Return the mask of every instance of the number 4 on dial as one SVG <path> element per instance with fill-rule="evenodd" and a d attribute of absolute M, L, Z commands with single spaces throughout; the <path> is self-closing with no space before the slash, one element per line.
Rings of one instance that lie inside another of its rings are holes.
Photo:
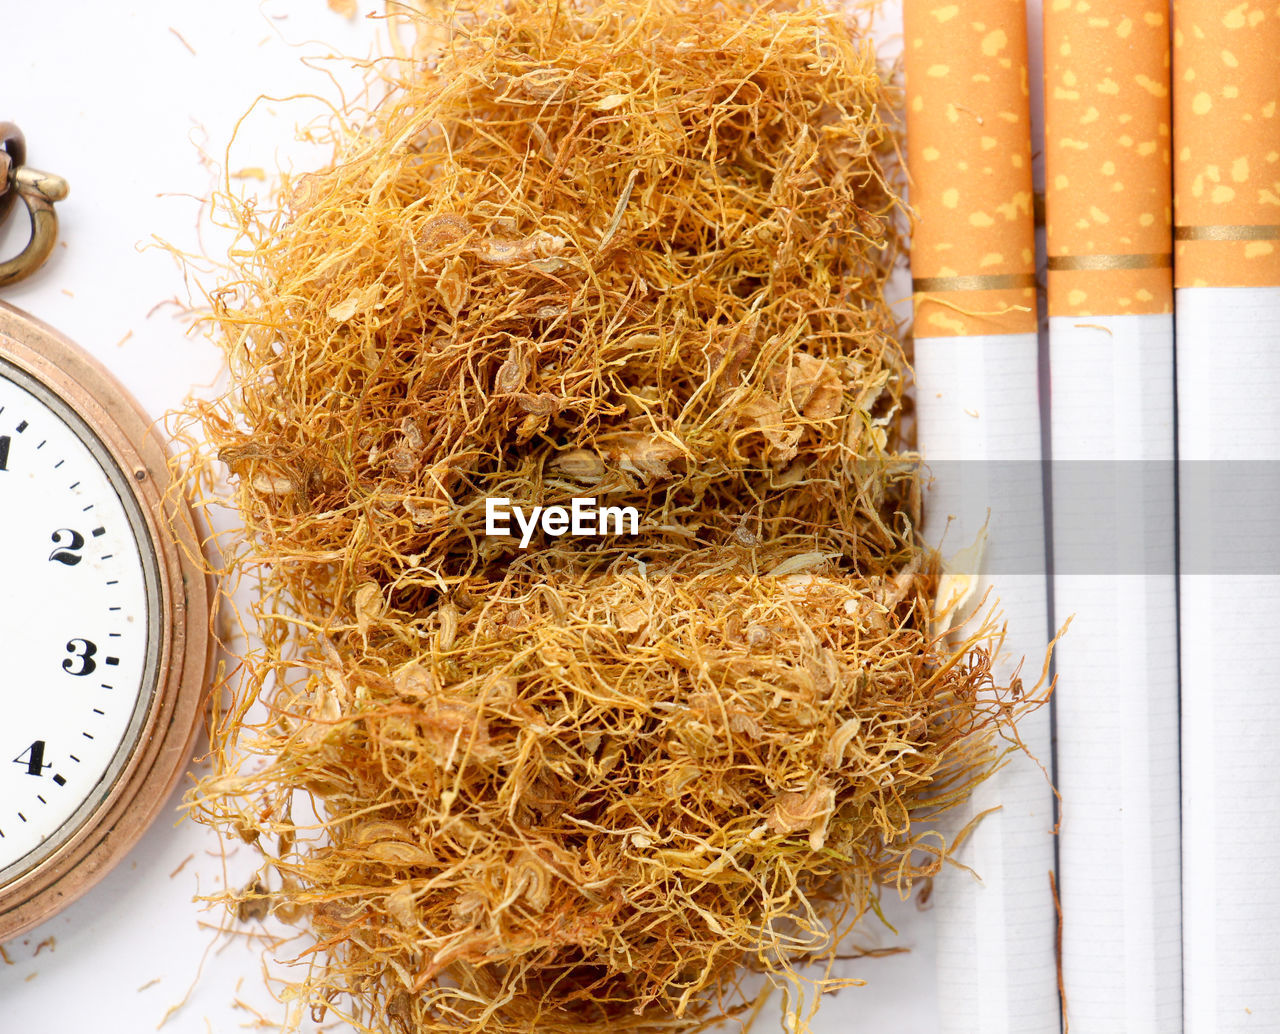
<path fill-rule="evenodd" d="M 52 763 L 44 763 L 44 756 L 46 742 L 42 740 L 36 740 L 26 750 L 12 761 L 26 767 L 28 775 L 41 777 L 44 769 L 52 767 Z"/>

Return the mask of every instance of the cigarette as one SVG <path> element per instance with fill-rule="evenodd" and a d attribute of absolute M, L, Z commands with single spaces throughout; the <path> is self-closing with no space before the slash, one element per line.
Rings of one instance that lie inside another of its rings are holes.
<path fill-rule="evenodd" d="M 1166 0 L 1116 0 L 1106 5 L 1044 4 L 1046 222 L 1053 501 L 1054 614 L 1073 623 L 1054 651 L 1060 681 L 1053 702 L 1058 734 L 1055 775 L 1061 798 L 1062 981 L 1071 1021 L 1085 1030 L 1107 1029 L 1117 1021 L 1116 986 L 1125 987 L 1124 1024 L 1134 1030 L 1175 1030 L 1182 993 L 1182 958 L 1168 947 L 1179 942 L 1180 918 L 1180 853 L 1168 849 L 1170 832 L 1179 829 L 1178 694 L 1174 448 L 1172 234 L 1169 17 Z M 1100 887 L 1125 887 L 1125 908 L 1117 909 Z"/>
<path fill-rule="evenodd" d="M 1174 167 L 1179 479 L 1179 603 L 1180 615 L 1184 1029 L 1189 1034 L 1227 1030 L 1244 1022 L 1274 1029 L 1280 1021 L 1280 942 L 1262 918 L 1280 913 L 1280 882 L 1256 879 L 1257 861 L 1280 855 L 1280 804 L 1270 746 L 1280 737 L 1280 714 L 1275 705 L 1276 612 L 1280 609 L 1280 408 L 1280 91 L 1280 12 L 1275 3 L 1237 3 L 1232 0 L 1178 0 L 1174 5 Z"/>
<path fill-rule="evenodd" d="M 911 249 L 915 312 L 914 349 L 918 443 L 936 479 L 925 500 L 924 534 L 950 558 L 949 577 L 969 586 L 974 599 L 998 600 L 1007 624 L 1005 648 L 993 667 L 997 682 L 1009 685 L 1024 654 L 1023 678 L 1040 667 L 1047 623 L 1047 586 L 1044 571 L 1044 506 L 1040 473 L 1040 421 L 1026 15 L 1023 0 L 906 0 L 904 14 L 910 187 L 915 219 Z M 1046 876 L 1054 866 L 1052 796 L 1041 769 L 1026 755 L 1017 755 L 976 789 L 971 799 L 946 818 L 950 837 L 987 810 L 958 851 L 957 860 L 981 874 L 981 884 L 960 868 L 945 865 L 934 881 L 940 1028 L 943 1034 L 1018 1029 L 1056 1031 L 1060 1023 L 1053 942 L 1054 913 Z M 1022 718 L 1018 732 L 1032 755 L 1048 759 L 1051 749 L 1047 707 Z M 985 542 L 983 562 L 972 563 Z"/>

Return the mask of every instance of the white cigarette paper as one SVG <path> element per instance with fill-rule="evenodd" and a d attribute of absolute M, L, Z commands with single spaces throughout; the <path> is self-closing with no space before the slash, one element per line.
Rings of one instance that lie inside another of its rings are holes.
<path fill-rule="evenodd" d="M 1023 659 L 1021 676 L 1028 689 L 1040 678 L 1047 627 L 1043 491 L 1038 473 L 1041 454 L 1036 337 L 1035 333 L 916 339 L 915 346 L 919 440 L 939 479 L 926 499 L 926 528 L 934 545 L 945 529 L 944 556 L 986 537 L 984 568 L 1002 573 L 976 581 L 975 600 L 990 590 L 1008 621 L 1005 651 L 994 668 L 997 680 L 1005 684 Z M 948 865 L 935 880 L 941 1031 L 959 1034 L 1056 1034 L 1060 1026 L 1054 942 L 1056 922 L 1049 881 L 1054 862 L 1052 791 L 1046 771 L 1051 751 L 1048 708 L 1024 717 L 1018 730 L 1031 756 L 1018 752 L 948 819 L 952 836 L 985 810 L 999 808 L 981 821 L 956 856 L 977 875 Z"/>
<path fill-rule="evenodd" d="M 1280 882 L 1274 877 L 1280 855 L 1280 785 L 1275 756 L 1280 737 L 1277 649 L 1280 612 L 1280 287 L 1190 287 L 1177 290 L 1180 499 L 1182 730 L 1183 955 L 1185 990 L 1185 1030 L 1190 1034 L 1224 1034 L 1280 1030 Z"/>
<path fill-rule="evenodd" d="M 1178 698 L 1172 324 L 1169 315 L 1054 317 L 1050 322 L 1052 396 L 1054 593 L 1056 622 L 1072 624 L 1055 649 L 1058 788 L 1062 797 L 1059 855 L 1063 917 L 1062 962 L 1067 1009 L 1073 1031 L 1173 1034 L 1181 1029 Z"/>

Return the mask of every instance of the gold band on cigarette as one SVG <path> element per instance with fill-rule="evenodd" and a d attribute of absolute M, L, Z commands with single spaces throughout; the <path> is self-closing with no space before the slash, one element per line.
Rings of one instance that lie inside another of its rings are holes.
<path fill-rule="evenodd" d="M 906 0 L 904 7 L 908 164 L 914 220 L 911 251 L 915 293 L 915 334 L 920 337 L 1023 333 L 1036 330 L 1034 235 L 1025 0 Z"/>
<path fill-rule="evenodd" d="M 1275 4 L 1230 4 L 1217 0 L 1176 0 L 1174 7 L 1174 126 L 1177 151 L 1174 172 L 1176 222 L 1175 245 L 1175 282 L 1177 286 L 1280 286 L 1280 99 L 1280 8 Z"/>
<path fill-rule="evenodd" d="M 1046 150 L 1046 225 L 1049 316 L 1091 316 L 1172 312 L 1172 207 L 1170 173 L 1170 50 L 1167 0 L 1113 0 L 1105 5 L 1045 1 L 1044 19 Z"/>
<path fill-rule="evenodd" d="M 1048 268 L 1049 272 L 1078 271 L 1152 270 L 1171 269 L 1173 264 L 1172 252 L 1162 254 L 1131 254 L 1119 255 L 1097 254 L 1072 256 L 1068 255 L 1048 256 Z"/>
<path fill-rule="evenodd" d="M 1000 275 L 927 277 L 912 279 L 913 291 L 918 294 L 931 294 L 956 291 L 982 291 L 1036 288 L 1036 280 L 1034 274 L 1004 274 Z"/>
<path fill-rule="evenodd" d="M 1280 225 L 1249 225 L 1241 226 L 1219 225 L 1207 226 L 1178 226 L 1175 230 L 1175 241 L 1271 241 L 1280 240 Z"/>

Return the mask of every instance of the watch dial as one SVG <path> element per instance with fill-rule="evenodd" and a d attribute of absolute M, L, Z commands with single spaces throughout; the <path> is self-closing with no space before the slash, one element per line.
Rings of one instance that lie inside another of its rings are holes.
<path fill-rule="evenodd" d="M 158 567 L 141 512 L 128 487 L 133 473 L 119 470 L 98 438 L 64 401 L 13 365 L 0 360 L 0 570 L 4 575 L 0 600 L 0 701 L 0 884 L 35 866 L 71 836 L 119 776 L 138 737 L 155 685 L 158 645 Z"/>

